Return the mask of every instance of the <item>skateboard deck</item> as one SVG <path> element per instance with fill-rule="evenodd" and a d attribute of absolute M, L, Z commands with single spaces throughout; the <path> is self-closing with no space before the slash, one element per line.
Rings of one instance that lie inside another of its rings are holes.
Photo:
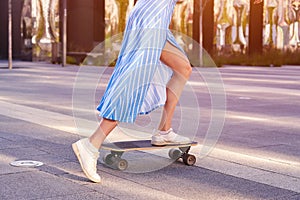
<path fill-rule="evenodd" d="M 176 144 L 160 146 L 154 146 L 151 144 L 151 140 L 138 140 L 136 141 L 124 141 L 120 142 L 108 143 L 103 144 L 101 148 L 108 150 L 119 151 L 125 152 L 127 151 L 146 150 L 150 150 L 166 148 L 177 148 L 182 147 L 193 146 L 197 145 L 197 142 L 192 142 L 188 144 Z"/>
<path fill-rule="evenodd" d="M 185 164 L 189 166 L 193 165 L 196 161 L 196 157 L 193 155 L 189 154 L 189 151 L 192 146 L 196 146 L 198 142 L 192 142 L 188 144 L 176 144 L 161 146 L 154 146 L 151 144 L 151 140 L 138 140 L 136 141 L 124 141 L 111 143 L 107 143 L 103 144 L 101 148 L 107 150 L 111 151 L 111 153 L 104 156 L 103 159 L 104 163 L 108 166 L 115 169 L 121 170 L 125 170 L 128 166 L 128 162 L 124 159 L 123 160 L 122 156 L 124 152 L 133 151 L 143 151 L 163 149 L 170 149 L 169 152 L 169 157 L 173 160 L 177 160 L 181 158 Z"/>

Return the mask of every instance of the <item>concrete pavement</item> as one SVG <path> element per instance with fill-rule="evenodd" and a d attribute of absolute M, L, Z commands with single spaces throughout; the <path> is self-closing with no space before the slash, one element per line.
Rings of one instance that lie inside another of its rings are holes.
<path fill-rule="evenodd" d="M 209 127 L 211 114 L 211 95 L 195 69 L 189 83 L 198 101 L 201 112 L 198 131 L 195 136 L 200 145 L 192 149 L 193 153 L 199 157 L 195 166 L 189 167 L 179 163 L 168 163 L 164 152 L 137 152 L 128 154 L 128 158 L 131 163 L 137 162 L 139 169 L 132 167 L 126 172 L 121 172 L 107 168 L 99 162 L 98 169 L 103 179 L 103 184 L 92 184 L 84 177 L 69 145 L 83 135 L 74 121 L 74 93 L 74 83 L 78 83 L 79 66 L 62 67 L 45 63 L 14 62 L 14 70 L 8 71 L 6 61 L 0 61 L 0 199 L 7 199 L 283 199 L 300 199 L 300 76 L 300 68 L 296 66 L 286 66 L 279 68 L 228 66 L 219 69 L 224 85 L 226 97 L 226 119 L 221 136 L 213 150 L 207 157 L 200 159 L 201 145 Z M 84 85 L 85 89 L 95 90 L 95 98 L 88 100 L 92 107 L 77 112 L 90 129 L 87 135 L 94 129 L 96 116 L 94 109 L 103 93 L 112 68 L 105 68 L 100 75 L 91 71 L 83 72 L 88 80 L 101 75 L 100 83 L 96 85 Z M 43 161 L 43 166 L 35 168 L 11 167 L 10 162 L 25 159 Z M 193 105 L 188 103 L 180 106 L 192 114 Z M 178 112 L 174 120 L 176 125 L 180 123 L 181 116 Z M 135 159 L 140 157 L 145 157 L 142 163 Z M 121 137 L 116 133 L 112 138 Z M 164 163 L 158 168 L 156 163 Z M 101 155 L 107 153 L 101 150 Z M 152 170 L 148 166 L 155 166 Z M 148 173 L 140 173 L 144 170 Z"/>

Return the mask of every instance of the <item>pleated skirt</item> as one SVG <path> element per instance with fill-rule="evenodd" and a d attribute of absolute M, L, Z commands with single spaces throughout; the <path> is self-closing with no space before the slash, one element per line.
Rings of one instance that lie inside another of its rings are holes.
<path fill-rule="evenodd" d="M 97 109 L 103 118 L 124 122 L 133 123 L 139 114 L 147 114 L 159 107 L 164 105 L 166 100 L 166 86 L 172 75 L 173 71 L 160 61 L 160 55 L 167 41 L 183 52 L 182 48 L 178 44 L 169 28 L 171 19 L 177 0 L 138 0 L 130 14 L 127 21 L 121 48 L 114 71 L 109 81 L 108 85 Z"/>

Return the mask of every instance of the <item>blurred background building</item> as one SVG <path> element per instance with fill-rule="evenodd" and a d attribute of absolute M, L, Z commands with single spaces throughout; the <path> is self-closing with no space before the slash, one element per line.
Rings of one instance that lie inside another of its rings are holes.
<path fill-rule="evenodd" d="M 263 51 L 273 49 L 292 52 L 298 51 L 300 47 L 300 0 L 264 0 L 262 4 L 253 5 L 253 0 L 178 0 L 170 27 L 180 43 L 186 51 L 195 53 L 195 44 L 191 39 L 198 42 L 203 38 L 203 47 L 210 53 L 216 55 L 259 53 Z M 93 48 L 104 41 L 105 48 L 109 49 L 113 46 L 115 41 L 109 40 L 114 36 L 123 32 L 128 14 L 137 0 L 65 0 L 67 4 L 67 54 L 70 62 L 80 63 Z M 13 59 L 18 59 L 38 61 L 50 60 L 59 62 L 61 53 L 62 32 L 63 0 L 13 0 Z M 7 59 L 7 0 L 0 0 L 0 58 Z M 200 26 L 200 14 L 203 18 L 202 30 Z"/>

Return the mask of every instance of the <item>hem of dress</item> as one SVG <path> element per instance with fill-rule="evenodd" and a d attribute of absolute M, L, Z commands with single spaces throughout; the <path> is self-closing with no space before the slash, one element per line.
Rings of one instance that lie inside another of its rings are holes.
<path fill-rule="evenodd" d="M 139 115 L 146 115 L 159 108 L 165 105 L 166 104 L 162 104 L 158 105 L 150 110 L 145 112 L 139 112 Z"/>
<path fill-rule="evenodd" d="M 111 120 L 118 121 L 116 122 L 130 123 L 134 123 L 137 117 L 136 115 L 135 119 L 129 118 L 123 120 L 119 120 L 115 118 L 111 117 L 108 117 L 104 116 L 100 113 L 99 112 L 99 116 L 106 119 Z M 166 104 L 162 104 L 155 106 L 155 107 L 148 111 L 144 112 L 139 112 L 138 116 L 139 115 L 146 115 L 159 108 L 165 105 Z"/>

